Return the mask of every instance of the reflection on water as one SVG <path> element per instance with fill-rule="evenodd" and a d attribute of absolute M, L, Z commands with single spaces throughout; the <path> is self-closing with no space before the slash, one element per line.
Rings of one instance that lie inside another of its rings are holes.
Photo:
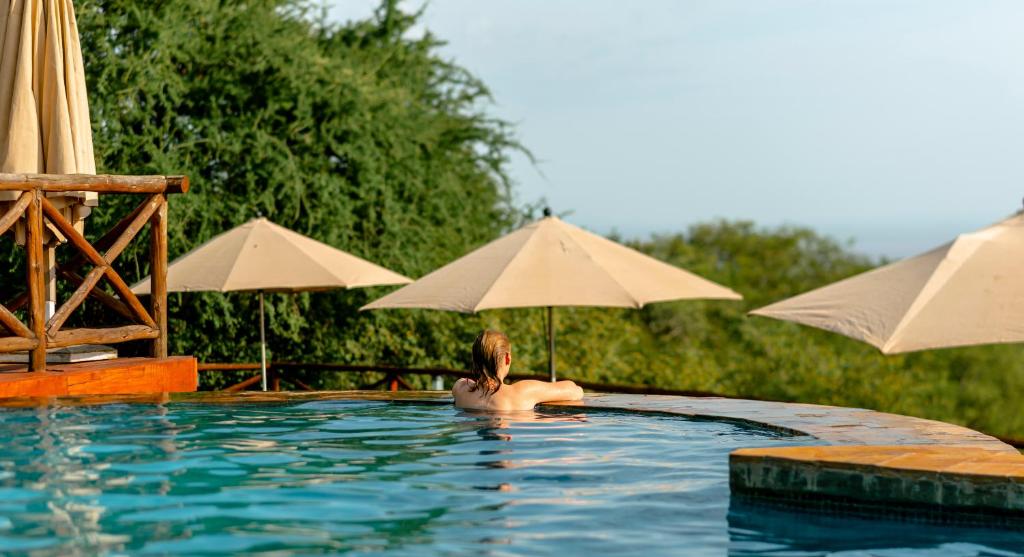
<path fill-rule="evenodd" d="M 954 557 L 974 557 L 1017 556 L 1024 555 L 1024 532 L 1018 532 L 947 525 L 934 525 L 882 520 L 871 520 L 788 510 L 734 498 L 730 506 L 728 519 L 731 542 L 729 553 L 730 557 L 771 556 L 784 555 L 788 557 L 835 556 L 862 556 L 895 557 L 930 555 Z"/>
<path fill-rule="evenodd" d="M 542 554 L 661 555 L 788 554 L 764 552 L 766 547 L 786 548 L 790 538 L 797 555 L 814 544 L 765 524 L 761 515 L 728 514 L 727 454 L 733 447 L 804 443 L 809 441 L 722 423 L 611 413 L 532 413 L 499 415 L 461 412 L 447 406 L 338 401 L 319 401 L 292 405 L 118 405 L 0 410 L 5 439 L 0 446 L 0 553 L 37 555 L 148 554 L 270 554 L 523 555 Z"/>

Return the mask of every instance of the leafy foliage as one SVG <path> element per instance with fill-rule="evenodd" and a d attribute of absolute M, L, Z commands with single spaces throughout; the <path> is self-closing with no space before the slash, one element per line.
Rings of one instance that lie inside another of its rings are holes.
<path fill-rule="evenodd" d="M 136 2 L 132 0 L 85 0 L 77 6 L 87 69 L 97 157 L 102 172 L 134 174 L 189 174 L 193 191 L 172 199 L 170 249 L 174 257 L 231 227 L 260 216 L 408 275 L 418 276 L 504 230 L 517 217 L 508 204 L 508 182 L 504 167 L 508 151 L 519 148 L 508 125 L 483 112 L 490 94 L 479 80 L 436 54 L 440 42 L 431 35 L 409 38 L 417 18 L 385 2 L 371 19 L 342 26 L 328 25 L 310 3 L 298 0 Z M 447 365 L 461 364 L 461 346 L 472 321 L 444 314 L 357 313 L 356 309 L 383 290 L 269 296 L 270 344 L 275 359 L 357 362 L 417 362 L 428 354 Z M 250 294 L 171 295 L 172 350 L 212 361 L 251 361 L 257 356 L 256 297 Z M 89 226 L 101 231 L 127 209 L 128 200 L 109 196 Z M 144 251 L 122 255 L 141 277 L 148 272 Z"/>

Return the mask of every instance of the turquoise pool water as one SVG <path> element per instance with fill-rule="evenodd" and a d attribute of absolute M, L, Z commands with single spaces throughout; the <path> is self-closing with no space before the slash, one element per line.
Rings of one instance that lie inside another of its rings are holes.
<path fill-rule="evenodd" d="M 727 480 L 727 453 L 736 447 L 807 443 L 811 440 L 726 423 L 620 413 L 532 413 L 507 418 L 459 412 L 449 406 L 345 401 L 320 401 L 286 405 L 138 404 L 0 410 L 4 439 L 0 447 L 0 553 L 37 555 L 166 554 L 607 555 L 893 555 L 1016 555 L 1024 540 L 1013 533 L 857 521 L 798 515 L 730 504 Z"/>

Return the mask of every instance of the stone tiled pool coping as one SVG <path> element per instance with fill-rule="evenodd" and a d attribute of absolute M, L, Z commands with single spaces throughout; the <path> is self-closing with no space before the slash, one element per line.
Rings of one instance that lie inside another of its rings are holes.
<path fill-rule="evenodd" d="M 884 512 L 909 517 L 958 521 L 958 516 L 985 524 L 1024 524 L 1024 454 L 992 437 L 964 427 L 936 421 L 853 408 L 719 398 L 700 398 L 650 395 L 590 394 L 582 401 L 549 405 L 654 413 L 729 421 L 811 436 L 821 443 L 809 446 L 738 449 L 730 455 L 730 483 L 733 495 L 837 511 L 866 509 L 871 513 Z M 179 402 L 238 404 L 243 403 L 282 403 L 324 399 L 346 399 L 441 403 L 452 402 L 447 392 L 324 391 L 312 393 L 231 393 L 211 392 L 152 395 L 102 395 L 46 399 L 28 398 L 0 400 L 0 406 L 33 406 L 55 401 L 59 404 L 76 404 Z"/>
<path fill-rule="evenodd" d="M 916 520 L 1019 527 L 1024 526 L 1024 456 L 1017 449 L 981 432 L 943 422 L 853 408 L 729 399 L 622 395 L 592 395 L 582 402 L 583 407 L 611 408 L 743 421 L 810 435 L 820 441 L 821 445 L 738 449 L 730 455 L 730 487 L 734 495 L 777 504 L 859 515 L 884 515 Z"/>

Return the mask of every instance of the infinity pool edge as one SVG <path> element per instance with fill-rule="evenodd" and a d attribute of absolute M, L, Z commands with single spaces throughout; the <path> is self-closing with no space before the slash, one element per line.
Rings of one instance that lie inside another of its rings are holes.
<path fill-rule="evenodd" d="M 613 394 L 588 394 L 583 401 L 545 404 L 541 406 L 588 408 L 722 420 L 810 436 L 822 443 L 806 446 L 738 449 L 729 455 L 730 485 L 733 494 L 764 501 L 835 511 L 900 510 L 901 515 L 956 522 L 961 516 L 975 523 L 1013 518 L 1018 523 L 1024 523 L 1024 456 L 1010 445 L 972 429 L 937 421 L 856 408 L 724 398 Z M 140 403 L 281 404 L 314 400 L 363 400 L 451 404 L 451 394 L 441 391 L 395 392 L 369 391 L 322 391 L 318 392 L 257 392 L 235 393 L 213 392 L 2 399 L 0 406 L 79 405 L 122 403 Z"/>

